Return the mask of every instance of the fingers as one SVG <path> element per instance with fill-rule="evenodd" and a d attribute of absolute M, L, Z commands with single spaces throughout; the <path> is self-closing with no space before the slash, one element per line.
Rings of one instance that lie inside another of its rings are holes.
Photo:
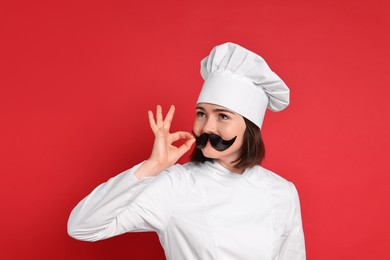
<path fill-rule="evenodd" d="M 172 104 L 165 118 L 164 123 L 164 128 L 169 131 L 173 117 L 175 110 L 175 108 Z"/>
<path fill-rule="evenodd" d="M 175 108 L 172 104 L 165 118 L 165 120 L 163 119 L 162 108 L 160 105 L 157 105 L 156 112 L 156 120 L 154 119 L 153 112 L 149 110 L 148 112 L 149 122 L 151 127 L 154 132 L 159 129 L 159 128 L 164 127 L 165 130 L 169 131 L 173 117 L 175 110 Z"/>
<path fill-rule="evenodd" d="M 172 143 L 181 139 L 188 139 L 186 142 L 179 147 L 176 149 L 178 149 L 179 157 L 180 157 L 189 150 L 194 143 L 195 142 L 195 138 L 189 132 L 179 131 L 180 132 L 176 132 L 170 135 L 171 141 Z"/>
<path fill-rule="evenodd" d="M 156 114 L 156 121 L 157 127 L 162 127 L 163 125 L 162 107 L 159 105 L 157 105 Z"/>
<path fill-rule="evenodd" d="M 190 133 L 182 131 L 177 132 L 173 133 L 170 135 L 171 141 L 172 143 L 178 140 L 183 139 L 194 139 L 193 135 L 190 134 Z"/>
<path fill-rule="evenodd" d="M 150 126 L 153 132 L 155 132 L 157 129 L 156 123 L 154 119 L 153 112 L 149 110 L 148 113 L 148 115 Z"/>
<path fill-rule="evenodd" d="M 195 138 L 194 138 L 187 140 L 184 144 L 179 147 L 178 148 L 179 153 L 180 157 L 186 153 L 191 147 L 194 143 L 195 142 Z"/>

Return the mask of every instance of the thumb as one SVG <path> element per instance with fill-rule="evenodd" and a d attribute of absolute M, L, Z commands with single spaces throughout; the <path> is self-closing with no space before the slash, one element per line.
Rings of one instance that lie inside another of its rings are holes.
<path fill-rule="evenodd" d="M 179 155 L 180 157 L 186 153 L 191 147 L 194 143 L 195 142 L 195 138 L 192 138 L 188 140 L 183 144 L 179 147 L 178 146 Z"/>

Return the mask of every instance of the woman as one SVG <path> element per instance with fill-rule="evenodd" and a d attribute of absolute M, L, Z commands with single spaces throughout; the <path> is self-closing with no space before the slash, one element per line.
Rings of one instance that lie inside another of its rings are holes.
<path fill-rule="evenodd" d="M 170 108 L 164 119 L 161 106 L 157 106 L 156 117 L 149 111 L 149 120 L 155 139 L 150 158 L 100 185 L 77 205 L 70 215 L 68 229 L 69 235 L 79 240 L 94 241 L 104 239 L 127 232 L 148 231 L 156 231 L 168 259 L 228 259 L 285 260 L 305 259 L 305 250 L 298 195 L 292 183 L 258 165 L 264 157 L 264 148 L 260 133 L 266 107 L 276 112 L 283 109 L 289 104 L 289 90 L 282 80 L 272 71 L 260 56 L 236 44 L 226 43 L 214 48 L 208 57 L 201 61 L 201 73 L 205 81 L 197 103 L 193 133 L 195 138 L 188 132 L 169 133 L 175 107 Z M 196 140 L 196 146 L 189 163 L 182 165 L 174 164 L 182 155 L 189 150 Z M 180 139 L 185 139 L 184 144 L 178 147 L 171 144 Z"/>

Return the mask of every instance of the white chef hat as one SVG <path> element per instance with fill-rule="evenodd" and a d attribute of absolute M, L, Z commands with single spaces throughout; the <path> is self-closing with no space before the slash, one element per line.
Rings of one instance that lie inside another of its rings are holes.
<path fill-rule="evenodd" d="M 289 89 L 286 85 L 269 67 L 263 58 L 256 54 L 236 44 L 228 42 L 217 46 L 213 48 L 210 54 L 201 61 L 201 73 L 204 83 L 198 99 L 197 103 L 205 102 L 223 106 L 241 115 L 254 123 L 261 129 L 266 108 L 268 108 L 273 111 L 280 111 L 287 107 L 289 103 Z"/>

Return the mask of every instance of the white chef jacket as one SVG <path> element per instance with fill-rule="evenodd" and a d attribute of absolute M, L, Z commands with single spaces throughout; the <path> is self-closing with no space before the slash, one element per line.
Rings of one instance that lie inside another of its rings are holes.
<path fill-rule="evenodd" d="M 260 166 L 246 169 L 242 174 L 232 173 L 216 162 L 195 163 L 191 162 L 183 165 L 175 165 L 162 172 L 156 177 L 146 177 L 138 180 L 134 175 L 140 164 L 112 178 L 99 186 L 73 209 L 68 222 L 68 233 L 76 239 L 88 241 L 101 240 L 127 232 L 156 231 L 168 260 L 206 260 L 210 259 L 229 260 L 305 260 L 305 248 L 298 194 L 293 184 L 272 172 Z"/>

